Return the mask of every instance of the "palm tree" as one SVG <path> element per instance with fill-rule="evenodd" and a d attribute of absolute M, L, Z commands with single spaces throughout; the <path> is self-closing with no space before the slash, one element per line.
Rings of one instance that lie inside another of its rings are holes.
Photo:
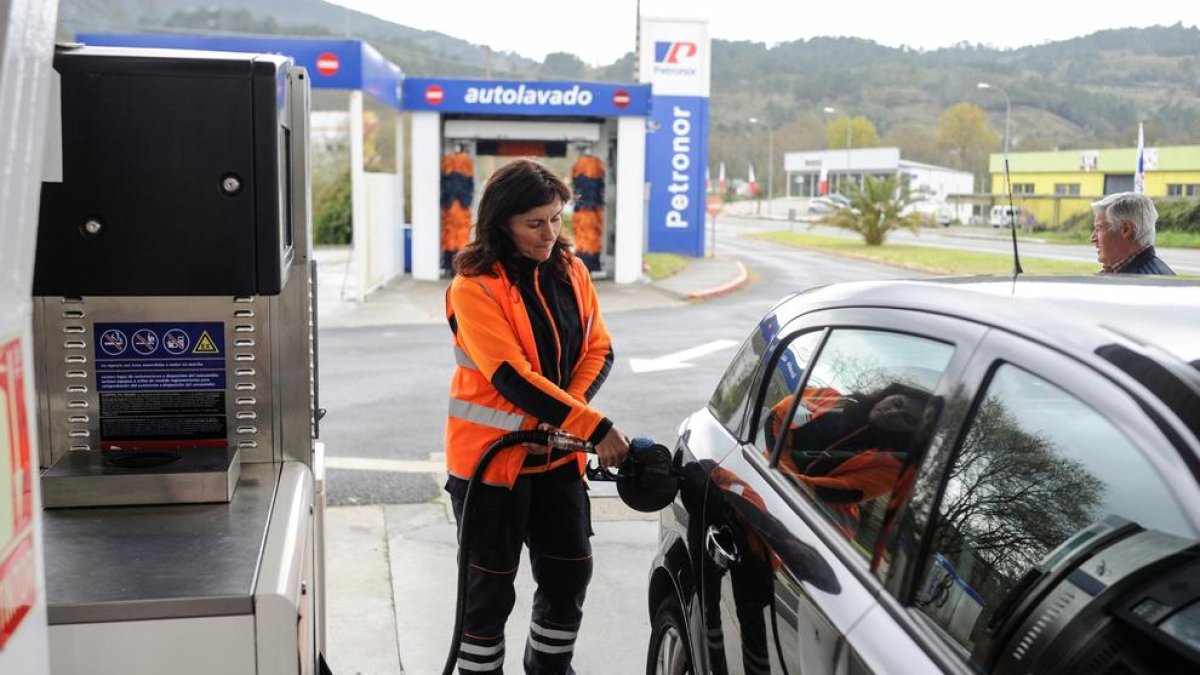
<path fill-rule="evenodd" d="M 866 244 L 870 246 L 882 245 L 890 231 L 905 227 L 917 233 L 920 226 L 927 223 L 929 217 L 909 207 L 922 199 L 911 194 L 906 182 L 902 183 L 896 175 L 883 177 L 865 176 L 862 185 L 851 187 L 849 196 L 850 206 L 836 210 L 817 220 L 814 224 L 828 225 L 857 232 L 862 235 Z"/>

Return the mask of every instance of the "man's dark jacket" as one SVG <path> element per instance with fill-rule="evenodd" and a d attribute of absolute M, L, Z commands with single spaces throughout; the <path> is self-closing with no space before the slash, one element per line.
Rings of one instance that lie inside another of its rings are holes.
<path fill-rule="evenodd" d="M 1157 257 L 1154 246 L 1149 246 L 1123 266 L 1112 273 L 1117 274 L 1174 275 L 1174 272 L 1164 261 Z"/>

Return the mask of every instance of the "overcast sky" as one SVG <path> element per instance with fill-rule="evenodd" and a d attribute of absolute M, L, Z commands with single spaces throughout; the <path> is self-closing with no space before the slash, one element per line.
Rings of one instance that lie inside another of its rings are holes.
<path fill-rule="evenodd" d="M 934 49 L 964 41 L 1011 48 L 1077 37 L 1103 29 L 1184 23 L 1187 27 L 1200 24 L 1200 3 L 1195 0 L 1075 3 L 1058 0 L 1004 0 L 995 3 L 936 0 L 863 0 L 821 3 L 793 0 L 641 0 L 643 16 L 708 18 L 711 38 L 760 41 L 769 44 L 825 35 L 862 37 L 887 45 Z M 329 0 L 404 25 L 438 32 L 539 60 L 557 50 L 573 53 L 592 65 L 607 65 L 634 48 L 637 0 Z M 597 8 L 594 14 L 584 14 L 591 7 Z"/>

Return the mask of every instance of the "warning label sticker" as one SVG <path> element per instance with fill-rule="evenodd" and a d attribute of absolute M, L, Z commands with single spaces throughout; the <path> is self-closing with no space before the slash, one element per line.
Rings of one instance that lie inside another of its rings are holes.
<path fill-rule="evenodd" d="M 225 443 L 227 438 L 226 399 L 226 368 L 223 324 L 219 322 L 150 322 L 144 323 L 98 323 L 94 325 L 96 385 L 100 400 L 100 428 L 101 448 L 160 447 L 164 445 L 213 445 Z"/>
<path fill-rule="evenodd" d="M 215 341 L 210 336 L 208 332 L 204 331 L 200 336 L 193 351 L 197 354 L 216 354 L 220 353 L 220 349 L 216 345 Z"/>
<path fill-rule="evenodd" d="M 21 341 L 19 337 L 0 344 L 0 651 L 15 632 L 34 604 L 37 596 L 37 570 L 34 553 L 32 488 L 38 474 L 32 455 L 26 405 Z"/>
<path fill-rule="evenodd" d="M 225 390 L 224 328 L 220 322 L 184 322 L 131 324 L 96 323 L 94 328 L 96 349 L 94 350 L 98 391 L 209 390 Z"/>

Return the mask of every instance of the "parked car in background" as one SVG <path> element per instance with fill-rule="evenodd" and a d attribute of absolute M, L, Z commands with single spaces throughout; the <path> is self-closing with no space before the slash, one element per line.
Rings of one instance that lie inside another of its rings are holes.
<path fill-rule="evenodd" d="M 840 208 L 850 208 L 850 201 L 845 197 L 837 193 L 831 193 L 826 195 L 812 198 L 809 202 L 808 209 L 809 213 L 829 213 Z"/>
<path fill-rule="evenodd" d="M 838 193 L 829 193 L 824 197 L 837 204 L 839 207 L 850 207 L 851 203 L 848 198 Z"/>
<path fill-rule="evenodd" d="M 652 627 L 647 673 L 1085 673 L 1090 675 L 1200 672 L 1200 325 L 1200 282 L 1144 277 L 1008 278 L 838 284 L 789 297 L 766 313 L 735 356 L 706 406 L 683 421 L 675 450 L 681 483 L 678 497 L 660 516 L 660 548 L 652 564 L 648 596 Z"/>
<path fill-rule="evenodd" d="M 993 228 L 1011 227 L 1014 222 L 1019 227 L 1028 227 L 1033 225 L 1035 221 L 1034 216 L 1026 210 L 1020 207 L 1013 207 L 999 205 L 991 207 L 989 221 Z"/>

